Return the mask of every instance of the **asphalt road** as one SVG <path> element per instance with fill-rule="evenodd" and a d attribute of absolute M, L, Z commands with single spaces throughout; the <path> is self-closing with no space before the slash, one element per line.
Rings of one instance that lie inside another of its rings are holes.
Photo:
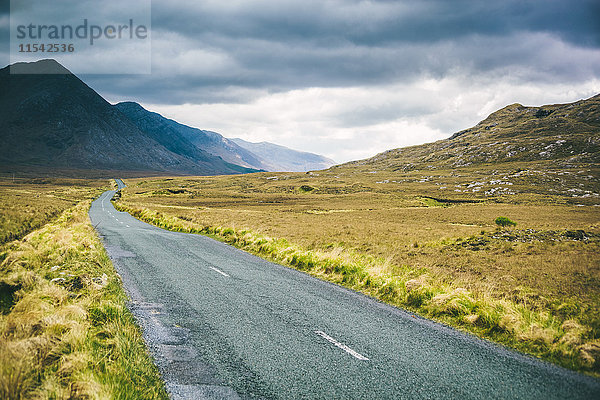
<path fill-rule="evenodd" d="M 600 381 L 565 370 L 478 339 L 296 271 L 261 259 L 204 236 L 170 232 L 154 227 L 115 210 L 110 201 L 115 191 L 107 191 L 93 203 L 89 213 L 132 299 L 131 307 L 143 328 L 145 337 L 173 398 L 208 399 L 237 398 L 305 399 L 600 399 Z"/>

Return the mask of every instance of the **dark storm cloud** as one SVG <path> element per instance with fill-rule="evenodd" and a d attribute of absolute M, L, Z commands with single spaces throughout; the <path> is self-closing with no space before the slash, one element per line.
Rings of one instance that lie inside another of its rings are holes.
<path fill-rule="evenodd" d="M 191 6 L 181 1 L 154 3 L 154 27 L 196 36 L 205 34 L 235 38 L 253 38 L 271 41 L 296 42 L 313 41 L 320 44 L 335 46 L 339 43 L 348 41 L 354 44 L 375 46 L 395 42 L 428 42 L 453 39 L 472 34 L 504 36 L 516 31 L 540 31 L 551 32 L 577 45 L 600 45 L 600 23 L 597 18 L 600 8 L 597 1 L 591 0 L 569 2 L 553 0 L 539 1 L 505 0 L 496 2 L 465 0 L 445 1 L 415 1 L 272 1 L 232 2 L 227 5 L 211 2 L 200 2 Z"/>
<path fill-rule="evenodd" d="M 597 49 L 600 45 L 600 8 L 595 1 L 498 1 L 303 1 L 208 1 L 190 2 L 186 1 L 154 2 L 152 11 L 153 57 L 153 75 L 128 80 L 129 94 L 157 103 L 244 101 L 254 92 L 277 92 L 306 87 L 333 87 L 379 85 L 400 80 L 409 81 L 423 76 L 441 78 L 453 74 L 503 74 L 507 70 L 526 81 L 544 80 L 577 81 L 599 75 L 600 69 L 588 56 L 572 49 Z M 196 48 L 227 60 L 225 65 L 207 73 L 205 68 L 214 62 L 211 57 L 191 53 Z M 117 95 L 122 86 L 102 85 L 105 91 Z M 194 63 L 199 67 L 181 70 L 181 64 Z M 559 53 L 556 44 L 564 44 Z"/>
<path fill-rule="evenodd" d="M 408 82 L 425 77 L 443 78 L 452 75 L 507 75 L 525 81 L 579 81 L 600 75 L 600 66 L 584 50 L 597 52 L 600 45 L 600 6 L 596 0 L 566 1 L 549 0 L 539 1 L 506 0 L 493 2 L 468 0 L 404 1 L 295 0 L 291 1 L 195 1 L 174 0 L 152 2 L 153 63 L 151 76 L 86 76 L 92 86 L 111 98 L 127 97 L 154 103 L 215 102 L 247 101 L 257 94 L 272 93 L 309 87 L 340 87 L 382 85 L 400 81 Z M 6 42 L 6 29 L 0 26 L 0 34 Z M 60 0 L 56 7 L 57 12 L 68 12 L 59 7 Z"/>

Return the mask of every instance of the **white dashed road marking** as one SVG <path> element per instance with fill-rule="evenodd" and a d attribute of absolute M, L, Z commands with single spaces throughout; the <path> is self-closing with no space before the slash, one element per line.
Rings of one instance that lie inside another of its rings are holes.
<path fill-rule="evenodd" d="M 218 273 L 226 277 L 230 277 L 229 275 L 222 271 L 214 267 L 209 267 L 209 268 Z"/>
<path fill-rule="evenodd" d="M 325 333 L 321 331 L 315 331 L 316 334 L 322 337 L 337 347 L 343 350 L 351 355 L 356 358 L 363 361 L 367 361 L 370 360 L 366 357 L 355 351 L 349 347 L 337 341 Z"/>

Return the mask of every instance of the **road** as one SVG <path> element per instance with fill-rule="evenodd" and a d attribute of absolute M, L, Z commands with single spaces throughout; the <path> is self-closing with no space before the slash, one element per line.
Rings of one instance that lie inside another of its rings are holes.
<path fill-rule="evenodd" d="M 107 191 L 93 202 L 89 213 L 132 300 L 131 307 L 143 329 L 145 338 L 173 398 L 208 399 L 265 398 L 270 399 L 600 399 L 600 380 L 593 379 L 514 352 L 326 282 L 320 281 L 305 274 L 264 260 L 203 236 L 165 231 L 142 222 L 125 213 L 116 211 L 110 201 L 115 191 Z"/>

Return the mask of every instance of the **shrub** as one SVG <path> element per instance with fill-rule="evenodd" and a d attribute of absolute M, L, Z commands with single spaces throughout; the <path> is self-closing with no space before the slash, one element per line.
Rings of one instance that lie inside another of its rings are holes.
<path fill-rule="evenodd" d="M 314 190 L 315 190 L 315 188 L 311 186 L 307 185 L 303 185 L 299 187 L 299 191 L 305 193 L 310 192 Z"/>
<path fill-rule="evenodd" d="M 495 222 L 498 226 L 503 227 L 515 226 L 518 224 L 507 217 L 500 216 L 495 219 Z"/>

